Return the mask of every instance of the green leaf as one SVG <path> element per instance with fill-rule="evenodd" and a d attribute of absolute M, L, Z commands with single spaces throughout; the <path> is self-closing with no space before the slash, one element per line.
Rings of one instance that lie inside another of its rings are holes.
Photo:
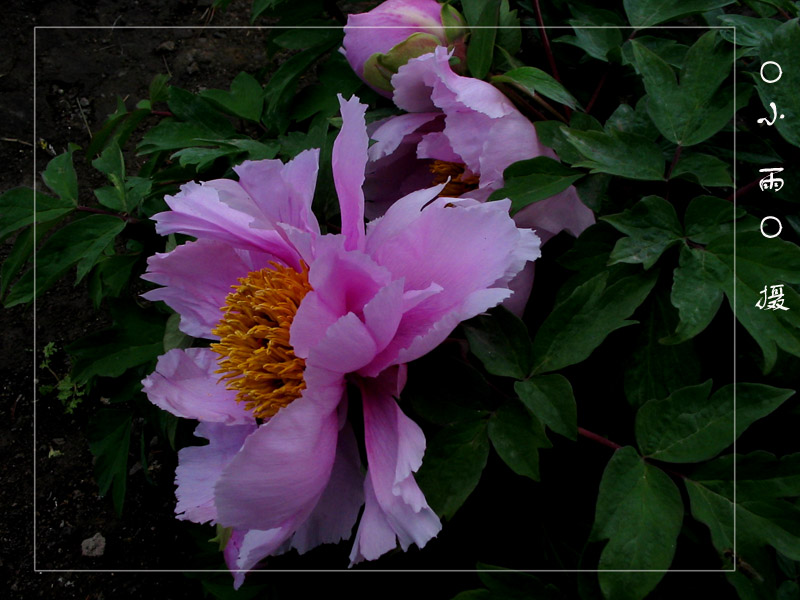
<path fill-rule="evenodd" d="M 700 196 L 693 199 L 688 206 L 684 219 L 686 236 L 696 243 L 705 244 L 723 235 L 733 235 L 732 223 L 745 214 L 744 209 L 735 206 L 729 202 L 713 196 Z"/>
<path fill-rule="evenodd" d="M 646 97 L 642 97 L 636 104 L 635 108 L 627 104 L 621 104 L 608 119 L 605 124 L 604 129 L 608 133 L 614 130 L 640 135 L 652 141 L 656 139 L 660 134 L 647 113 L 646 106 Z"/>
<path fill-rule="evenodd" d="M 509 54 L 513 56 L 519 52 L 522 42 L 522 33 L 520 27 L 520 20 L 517 15 L 517 10 L 510 10 L 509 4 L 508 0 L 501 0 L 498 26 L 496 37 L 496 45 L 504 50 Z M 442 14 L 444 15 L 444 9 Z"/>
<path fill-rule="evenodd" d="M 660 149 L 654 142 L 640 135 L 613 130 L 608 133 L 593 131 L 580 131 L 562 126 L 561 130 L 566 139 L 582 156 L 583 160 L 575 162 L 574 166 L 590 168 L 592 173 L 607 173 L 633 179 L 652 180 L 660 181 L 664 179 L 664 158 Z"/>
<path fill-rule="evenodd" d="M 539 464 L 538 449 L 553 446 L 548 439 L 541 421 L 521 404 L 512 401 L 505 403 L 498 408 L 489 420 L 488 431 L 489 438 L 498 454 L 510 468 L 518 474 L 539 481 Z"/>
<path fill-rule="evenodd" d="M 557 370 L 584 360 L 596 349 L 611 332 L 635 322 L 626 320 L 645 299 L 656 282 L 657 275 L 656 271 L 624 277 L 608 286 L 609 272 L 604 270 L 573 290 L 571 294 L 555 307 L 537 332 L 533 347 L 534 364 L 533 373 L 538 374 Z"/>
<path fill-rule="evenodd" d="M 725 455 L 701 466 L 692 473 L 691 479 L 704 482 L 716 489 L 727 489 L 732 495 L 732 485 L 734 470 L 734 460 L 736 465 L 736 492 L 738 501 L 761 500 L 768 498 L 784 498 L 800 496 L 800 453 L 791 454 L 780 458 L 766 451 L 759 450 L 746 455 Z"/>
<path fill-rule="evenodd" d="M 568 92 L 565 87 L 550 75 L 540 69 L 525 66 L 517 68 L 491 78 L 491 83 L 509 83 L 532 96 L 539 94 L 575 109 L 577 105 L 576 99 Z"/>
<path fill-rule="evenodd" d="M 521 379 L 529 375 L 533 362 L 532 347 L 527 328 L 521 320 L 505 308 L 499 307 L 492 311 L 490 316 L 480 315 L 464 323 L 463 327 L 472 353 L 479 358 L 488 372 L 497 375 Z"/>
<path fill-rule="evenodd" d="M 201 92 L 200 96 L 208 99 L 228 113 L 255 122 L 260 120 L 264 102 L 264 91 L 262 87 L 254 77 L 244 72 L 240 72 L 232 82 L 229 92 L 216 89 L 208 89 Z"/>
<path fill-rule="evenodd" d="M 59 218 L 74 210 L 74 205 L 71 201 L 60 198 L 56 198 L 37 192 L 34 208 L 34 190 L 26 187 L 17 187 L 9 190 L 0 195 L 0 240 L 4 239 L 14 232 L 34 222 L 41 223 Z"/>
<path fill-rule="evenodd" d="M 311 23 L 306 24 L 306 28 L 293 28 L 284 30 L 278 35 L 272 39 L 273 43 L 282 48 L 289 50 L 300 50 L 326 43 L 334 43 L 341 42 L 343 35 L 342 29 L 336 27 L 333 21 L 316 21 Z M 318 26 L 315 29 L 310 27 L 314 25 Z M 330 28 L 320 28 L 326 26 Z"/>
<path fill-rule="evenodd" d="M 153 77 L 149 86 L 149 98 L 151 105 L 161 102 L 166 102 L 169 97 L 169 87 L 167 83 L 170 79 L 170 75 L 164 74 L 158 74 Z"/>
<path fill-rule="evenodd" d="M 78 282 L 87 273 L 100 257 L 105 248 L 110 245 L 125 226 L 125 220 L 106 215 L 90 215 L 90 216 L 73 221 L 49 237 L 37 253 L 37 266 L 35 283 L 33 269 L 27 271 L 11 289 L 5 301 L 6 307 L 28 302 L 34 298 L 34 284 L 37 297 L 52 285 L 73 265 L 78 264 Z"/>
<path fill-rule="evenodd" d="M 167 320 L 163 337 L 163 349 L 164 353 L 176 348 L 186 348 L 191 346 L 193 342 L 193 338 L 185 334 L 179 329 L 180 315 L 174 312 Z"/>
<path fill-rule="evenodd" d="M 284 62 L 280 66 L 271 77 L 264 88 L 266 106 L 261 121 L 268 127 L 281 133 L 285 131 L 288 125 L 288 109 L 293 101 L 294 93 L 299 78 L 309 70 L 312 64 L 326 52 L 335 46 L 339 42 L 328 40 L 295 54 Z"/>
<path fill-rule="evenodd" d="M 14 241 L 14 245 L 4 260 L 0 269 L 0 295 L 5 294 L 9 284 L 19 273 L 32 256 L 34 248 L 54 226 L 58 223 L 58 219 L 40 224 L 36 228 L 34 240 L 34 228 L 30 226 L 20 232 Z"/>
<path fill-rule="evenodd" d="M 514 388 L 516 393 L 525 406 L 545 425 L 555 432 L 574 441 L 577 439 L 577 408 L 572 388 L 568 380 L 560 374 L 536 376 L 524 381 L 516 381 Z"/>
<path fill-rule="evenodd" d="M 657 55 L 669 65 L 679 68 L 683 66 L 689 47 L 674 40 L 651 36 L 636 36 L 636 43 L 643 45 Z M 641 74 L 636 61 L 633 44 L 632 40 L 627 40 L 622 47 L 622 65 L 632 65 L 638 74 Z"/>
<path fill-rule="evenodd" d="M 556 42 L 566 43 L 581 48 L 591 57 L 608 62 L 610 53 L 621 46 L 623 38 L 619 29 L 610 25 L 598 28 L 589 28 L 585 26 L 594 24 L 585 21 L 573 19 L 567 22 L 574 28 L 575 36 L 563 36 L 552 40 Z"/>
<path fill-rule="evenodd" d="M 477 563 L 478 576 L 491 594 L 490 600 L 528 600 L 532 599 L 541 600 L 561 600 L 565 598 L 553 584 L 545 584 L 537 577 L 533 575 L 482 563 Z"/>
<path fill-rule="evenodd" d="M 617 215 L 611 215 L 601 218 L 629 237 L 622 238 L 617 242 L 610 256 L 609 264 L 624 263 L 643 264 L 645 269 L 650 269 L 666 249 L 682 240 L 683 232 L 672 204 L 658 196 L 647 196 L 632 207 Z"/>
<path fill-rule="evenodd" d="M 649 458 L 678 463 L 699 462 L 710 459 L 732 444 L 750 424 L 772 412 L 795 392 L 759 384 L 736 384 L 736 399 L 734 416 L 734 385 L 725 386 L 709 397 L 712 383 L 709 379 L 703 384 L 682 388 L 666 398 L 648 401 L 638 412 L 636 418 L 636 438 L 642 453 Z"/>
<path fill-rule="evenodd" d="M 701 249 L 693 249 L 683 245 L 680 253 L 679 266 L 673 273 L 674 278 L 671 296 L 671 303 L 679 311 L 679 324 L 672 335 L 661 338 L 661 342 L 667 344 L 678 344 L 693 338 L 704 330 L 716 314 L 722 302 L 723 292 L 719 283 L 726 275 L 725 270 L 714 257 Z"/>
<path fill-rule="evenodd" d="M 623 4 L 630 23 L 637 28 L 645 28 L 665 22 L 675 20 L 688 15 L 700 13 L 732 4 L 735 0 L 624 0 Z"/>
<path fill-rule="evenodd" d="M 751 574 L 746 576 L 741 569 L 726 575 L 742 597 L 765 599 L 776 597 L 774 577 L 774 555 L 764 547 L 771 546 L 791 560 L 800 560 L 800 509 L 793 505 L 772 495 L 769 486 L 765 487 L 755 499 L 737 494 L 735 503 L 731 478 L 721 481 L 716 479 L 717 473 L 712 474 L 713 479 L 707 479 L 702 469 L 694 477 L 684 479 L 690 500 L 691 512 L 694 518 L 708 526 L 713 544 L 721 554 L 736 548 L 738 558 L 748 563 Z M 751 573 L 757 573 L 759 577 L 753 577 Z"/>
<path fill-rule="evenodd" d="M 609 540 L 601 555 L 598 569 L 603 570 L 667 570 L 672 562 L 682 521 L 684 509 L 678 489 L 668 476 L 659 469 L 645 462 L 631 446 L 616 451 L 605 470 L 600 485 L 594 526 L 591 540 Z M 664 574 L 660 572 L 629 574 L 631 573 L 600 572 L 599 578 L 604 597 L 609 600 L 644 598 L 657 584 Z"/>
<path fill-rule="evenodd" d="M 416 479 L 430 506 L 441 518 L 450 520 L 475 488 L 486 464 L 489 452 L 489 444 L 487 434 L 487 424 L 485 420 L 475 420 L 455 423 L 444 428 L 428 441 L 423 463 L 416 475 Z"/>
<path fill-rule="evenodd" d="M 757 231 L 748 231 L 738 234 L 735 249 L 732 236 L 721 236 L 711 241 L 706 248 L 706 252 L 714 256 L 725 269 L 725 276 L 718 282 L 733 307 L 735 298 L 735 313 L 739 321 L 756 341 L 764 354 L 764 372 L 771 370 L 776 361 L 778 347 L 800 358 L 800 295 L 790 286 L 785 286 L 785 306 L 791 310 L 761 310 L 755 306 L 760 299 L 763 288 L 781 282 L 800 284 L 800 247 L 777 238 L 768 240 Z"/>
<path fill-rule="evenodd" d="M 492 63 L 499 16 L 500 4 L 499 0 L 488 0 L 484 5 L 477 22 L 469 22 L 472 29 L 470 42 L 467 49 L 467 64 L 471 75 L 478 79 L 483 79 L 488 73 Z"/>
<path fill-rule="evenodd" d="M 205 132 L 201 137 L 212 138 L 227 138 L 235 135 L 235 130 L 228 119 L 215 109 L 210 103 L 200 96 L 171 85 L 169 89 L 168 107 L 175 117 Z"/>
<path fill-rule="evenodd" d="M 719 25 L 725 27 L 735 27 L 735 37 L 730 29 L 720 29 L 720 35 L 725 39 L 733 43 L 735 38 L 735 44 L 747 47 L 758 47 L 761 43 L 770 39 L 781 23 L 777 20 L 758 18 L 734 14 L 725 14 L 718 17 Z"/>
<path fill-rule="evenodd" d="M 66 152 L 50 160 L 44 172 L 42 172 L 42 177 L 46 185 L 64 201 L 76 206 L 78 197 L 78 189 L 77 176 L 75 172 L 72 159 L 72 153 L 80 148 L 77 144 L 70 143 Z"/>
<path fill-rule="evenodd" d="M 729 164 L 714 156 L 697 153 L 691 154 L 683 154 L 675 166 L 671 174 L 671 178 L 683 178 L 705 187 L 734 187 L 729 170 Z"/>
<path fill-rule="evenodd" d="M 553 196 L 566 189 L 585 174 L 574 170 L 548 157 L 541 156 L 536 158 L 515 162 L 504 170 L 504 187 L 493 192 L 487 200 L 492 201 L 508 198 L 512 200 L 511 215 L 533 203 Z"/>
<path fill-rule="evenodd" d="M 87 434 L 90 449 L 96 460 L 94 467 L 100 495 L 104 496 L 111 489 L 113 503 L 117 514 L 121 516 L 125 497 L 128 471 L 127 467 L 132 423 L 132 415 L 128 410 L 106 409 L 100 409 L 90 417 Z"/>
<path fill-rule="evenodd" d="M 718 39 L 713 30 L 704 35 L 688 51 L 678 84 L 672 69 L 662 58 L 635 40 L 631 41 L 637 68 L 642 75 L 647 93 L 647 108 L 651 118 L 661 133 L 672 142 L 685 147 L 700 143 L 713 135 L 732 119 L 735 96 L 729 88 L 719 89 L 729 74 L 733 63 L 731 47 L 725 42 Z"/>
<path fill-rule="evenodd" d="M 624 387 L 627 400 L 633 407 L 639 407 L 649 400 L 667 397 L 672 392 L 682 387 L 699 382 L 701 362 L 691 342 L 674 345 L 666 345 L 658 340 L 671 332 L 675 327 L 677 320 L 666 293 L 656 293 L 651 295 L 645 308 L 638 340 L 631 348 L 629 363 L 624 373 Z"/>
<path fill-rule="evenodd" d="M 120 296 L 130 279 L 132 270 L 139 257 L 135 255 L 115 255 L 100 260 L 92 272 L 89 279 L 89 293 L 96 309 L 101 303 L 103 298 L 115 298 Z"/>
<path fill-rule="evenodd" d="M 127 212 L 128 208 L 126 200 L 125 187 L 125 168 L 124 159 L 121 150 L 116 141 L 112 141 L 100 155 L 100 156 L 91 163 L 95 168 L 106 176 L 113 185 L 112 192 L 97 194 L 98 190 L 95 193 L 101 203 L 115 210 L 123 212 Z M 104 190 L 109 190 L 109 188 L 100 188 Z"/>
<path fill-rule="evenodd" d="M 800 148 L 800 97 L 797 92 L 800 87 L 800 70 L 796 69 L 797 49 L 800 45 L 800 23 L 797 18 L 784 23 L 776 29 L 771 38 L 761 43 L 758 55 L 765 60 L 773 61 L 781 65 L 782 75 L 779 80 L 773 83 L 766 83 L 759 75 L 757 79 L 757 89 L 765 110 L 765 116 L 772 122 L 774 114 L 768 103 L 775 102 L 778 116 L 783 114 L 784 118 L 776 118 L 774 125 L 785 140 Z M 766 79 L 774 79 L 779 71 L 771 64 L 764 72 Z"/>
<path fill-rule="evenodd" d="M 163 353 L 164 319 L 159 313 L 142 311 L 136 305 L 109 304 L 114 325 L 110 328 L 88 335 L 69 345 L 66 349 L 72 358 L 72 375 L 75 382 L 82 383 L 96 376 L 117 377 L 130 368 L 150 361 Z"/>

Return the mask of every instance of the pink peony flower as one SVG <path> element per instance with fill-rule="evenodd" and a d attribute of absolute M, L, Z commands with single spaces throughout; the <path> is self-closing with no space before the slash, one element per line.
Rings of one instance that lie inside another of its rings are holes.
<path fill-rule="evenodd" d="M 392 88 L 391 79 L 398 69 L 410 59 L 433 51 L 437 46 L 452 47 L 459 69 L 466 66 L 466 48 L 464 40 L 467 31 L 463 17 L 450 4 L 441 4 L 433 0 L 387 0 L 369 12 L 349 15 L 344 31 L 343 52 L 356 74 L 375 90 L 387 97 L 391 97 Z"/>
<path fill-rule="evenodd" d="M 368 145 L 364 116 L 367 106 L 340 98 L 343 125 L 333 149 L 332 167 L 341 209 L 342 233 L 322 235 L 311 209 L 319 150 L 306 150 L 284 165 L 280 160 L 247 161 L 235 169 L 240 179 L 186 184 L 176 196 L 166 198 L 171 210 L 154 216 L 159 234 L 178 232 L 197 237 L 167 253 L 151 256 L 145 279 L 165 286 L 144 294 L 149 300 L 163 300 L 181 315 L 180 328 L 189 335 L 214 340 L 210 348 L 173 349 L 159 358 L 155 372 L 142 381 L 150 401 L 178 416 L 200 420 L 195 433 L 209 444 L 181 449 L 176 475 L 177 518 L 233 528 L 224 553 L 237 587 L 260 559 L 293 548 L 302 553 L 320 544 L 349 538 L 361 507 L 365 505 L 350 555 L 351 563 L 374 559 L 395 547 L 424 546 L 442 527 L 412 475 L 421 465 L 426 443 L 422 431 L 395 403 L 405 383 L 405 364 L 438 346 L 458 323 L 497 305 L 511 295 L 508 282 L 539 253 L 539 240 L 531 230 L 518 229 L 508 215 L 509 201 L 484 204 L 471 199 L 438 198 L 444 184 L 417 191 L 396 201 L 382 218 L 364 226 L 362 186 Z M 367 468 L 363 476 L 355 436 L 347 418 L 346 381 L 360 389 Z"/>
<path fill-rule="evenodd" d="M 369 218 L 378 218 L 398 198 L 416 189 L 447 182 L 443 194 L 483 201 L 504 185 L 503 171 L 514 162 L 541 156 L 557 159 L 555 152 L 540 143 L 534 127 L 500 91 L 485 81 L 456 74 L 449 65 L 449 52 L 440 45 L 434 52 L 412 59 L 392 77 L 395 105 L 409 113 L 392 117 L 370 125 L 370 136 L 375 142 L 370 148 L 365 187 L 366 213 Z M 570 186 L 567 190 L 526 207 L 513 217 L 518 226 L 534 228 L 543 243 L 564 229 L 576 237 L 595 221 L 593 212 L 582 203 L 574 187 Z M 515 293 L 504 305 L 517 314 L 522 314 L 533 283 L 534 267 L 532 263 L 510 284 Z"/>

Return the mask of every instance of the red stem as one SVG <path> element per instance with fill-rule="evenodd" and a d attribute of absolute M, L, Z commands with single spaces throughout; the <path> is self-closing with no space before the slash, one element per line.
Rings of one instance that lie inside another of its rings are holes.
<path fill-rule="evenodd" d="M 748 193 L 753 189 L 757 187 L 759 183 L 761 178 L 760 178 L 751 182 L 726 198 L 727 201 L 733 202 L 735 197 L 737 199 L 744 195 Z"/>
<path fill-rule="evenodd" d="M 151 114 L 159 116 L 172 117 L 175 115 L 169 111 L 153 110 L 151 110 Z"/>
<path fill-rule="evenodd" d="M 585 112 L 587 115 L 590 114 L 591 110 L 597 99 L 602 88 L 606 81 L 609 71 L 610 70 L 606 69 L 594 91 L 594 92 L 589 102 L 586 107 Z"/>
<path fill-rule="evenodd" d="M 539 23 L 545 49 L 554 77 L 557 81 L 561 82 L 560 78 L 554 58 L 546 32 L 541 11 L 539 0 L 534 0 L 537 18 Z"/>
<path fill-rule="evenodd" d="M 596 434 L 581 427 L 578 427 L 578 433 L 582 436 L 592 440 L 615 450 L 622 448 L 622 446 L 597 434 Z"/>

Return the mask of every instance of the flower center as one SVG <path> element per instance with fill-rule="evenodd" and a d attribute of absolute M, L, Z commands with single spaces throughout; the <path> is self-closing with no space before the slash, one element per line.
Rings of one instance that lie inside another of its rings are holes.
<path fill-rule="evenodd" d="M 478 188 L 479 182 L 479 177 L 475 175 L 471 175 L 465 176 L 466 165 L 462 163 L 458 163 L 438 160 L 434 160 L 429 167 L 430 172 L 434 175 L 433 185 L 444 183 L 450 176 L 450 180 L 439 195 L 445 197 L 458 197 L 465 193 Z"/>
<path fill-rule="evenodd" d="M 303 376 L 305 361 L 295 355 L 289 341 L 291 324 L 303 298 L 311 289 L 308 279 L 308 268 L 304 263 L 302 273 L 272 262 L 273 267 L 251 272 L 245 277 L 238 279 L 239 283 L 226 298 L 225 305 L 221 309 L 224 315 L 212 332 L 220 337 L 220 342 L 210 345 L 220 356 L 218 373 L 223 373 L 220 381 L 226 380 L 226 388 L 237 391 L 236 401 L 245 402 L 245 408 L 252 411 L 256 418 L 270 417 L 299 397 L 305 387 Z"/>

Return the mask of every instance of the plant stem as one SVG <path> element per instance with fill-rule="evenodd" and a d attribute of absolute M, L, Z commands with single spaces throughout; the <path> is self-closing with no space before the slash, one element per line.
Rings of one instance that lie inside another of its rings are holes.
<path fill-rule="evenodd" d="M 157 110 L 151 110 L 151 114 L 159 116 L 172 117 L 175 115 L 171 112 L 169 111 Z"/>
<path fill-rule="evenodd" d="M 129 215 L 117 213 L 110 211 L 93 207 L 77 206 L 76 209 L 77 211 L 93 213 L 98 214 L 108 215 L 112 216 L 117 217 L 129 223 L 138 223 L 142 220 Z"/>
<path fill-rule="evenodd" d="M 673 159 L 665 179 L 669 180 L 676 165 L 681 155 L 682 151 L 682 146 L 679 144 L 676 149 Z"/>
<path fill-rule="evenodd" d="M 622 446 L 616 443 L 586 429 L 578 426 L 578 434 L 586 438 L 594 441 L 615 450 L 622 448 Z"/>
<path fill-rule="evenodd" d="M 609 71 L 608 67 L 604 72 L 598 84 L 595 89 L 591 98 L 585 109 L 585 113 L 589 115 L 598 97 L 600 92 L 606 81 Z"/>
<path fill-rule="evenodd" d="M 541 10 L 539 0 L 534 0 L 537 19 L 539 23 L 542 37 L 549 63 L 555 79 L 560 83 L 561 81 L 549 41 L 544 24 Z"/>
<path fill-rule="evenodd" d="M 759 183 L 761 178 L 759 178 L 749 183 L 732 194 L 725 199 L 730 202 L 731 202 L 750 192 L 753 189 L 757 187 Z"/>

